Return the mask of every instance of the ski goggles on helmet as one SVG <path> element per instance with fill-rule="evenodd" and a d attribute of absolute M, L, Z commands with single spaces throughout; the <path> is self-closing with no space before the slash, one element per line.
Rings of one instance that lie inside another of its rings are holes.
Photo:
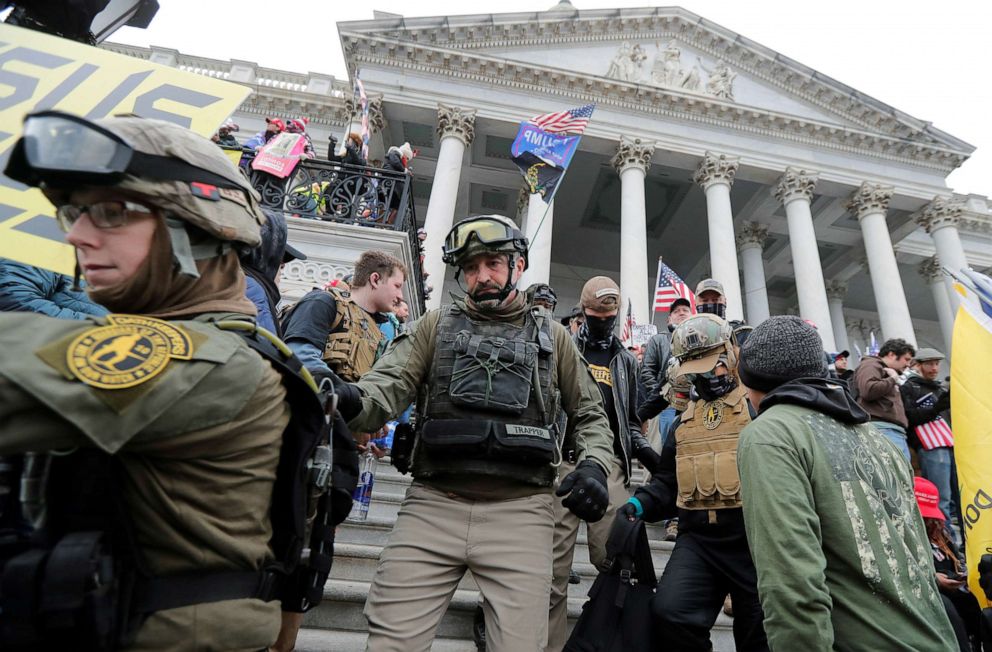
<path fill-rule="evenodd" d="M 225 188 L 241 189 L 237 183 L 222 176 L 172 157 L 149 154 L 138 151 L 113 132 L 84 118 L 59 111 L 47 110 L 27 115 L 25 119 L 22 136 L 16 143 L 4 172 L 8 177 L 31 186 L 114 185 L 128 175 L 153 180 L 199 182 Z"/>
<path fill-rule="evenodd" d="M 464 221 L 455 225 L 449 232 L 445 240 L 443 250 L 444 262 L 451 262 L 457 255 L 465 250 L 474 236 L 479 242 L 485 245 L 497 245 L 522 239 L 520 232 L 515 228 L 498 220 L 485 217 Z"/>

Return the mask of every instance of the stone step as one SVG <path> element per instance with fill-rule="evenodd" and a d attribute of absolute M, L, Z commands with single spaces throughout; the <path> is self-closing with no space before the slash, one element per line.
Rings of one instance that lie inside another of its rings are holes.
<path fill-rule="evenodd" d="M 297 639 L 295 652 L 364 652 L 366 648 L 367 632 L 340 631 L 302 628 Z M 472 640 L 458 639 L 436 638 L 431 648 L 431 652 L 476 652 L 476 648 Z"/>
<path fill-rule="evenodd" d="M 320 641 L 320 630 L 336 634 L 345 634 L 349 645 L 361 645 L 362 637 L 367 631 L 367 622 L 363 613 L 364 605 L 369 589 L 369 582 L 329 580 L 324 589 L 324 599 L 320 605 L 305 615 L 304 623 L 307 645 L 313 645 L 308 641 Z M 478 592 L 459 588 L 454 594 L 447 610 L 436 631 L 438 650 L 473 649 L 459 647 L 459 641 L 471 646 L 471 631 L 474 611 L 478 602 Z M 721 613 L 711 634 L 715 652 L 731 652 L 734 648 L 732 636 L 732 620 Z M 568 598 L 569 629 L 573 626 L 581 611 L 586 596 Z M 344 649 L 362 649 L 349 647 Z M 340 648 L 322 648 L 338 650 Z"/>

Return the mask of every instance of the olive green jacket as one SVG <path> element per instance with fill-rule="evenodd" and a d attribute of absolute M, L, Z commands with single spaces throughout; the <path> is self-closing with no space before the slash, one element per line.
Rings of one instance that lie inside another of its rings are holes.
<path fill-rule="evenodd" d="M 189 337 L 189 360 L 172 358 L 157 375 L 125 389 L 97 389 L 76 379 L 70 371 L 67 353 L 80 347 L 75 338 L 108 320 L 66 321 L 28 313 L 0 313 L 0 453 L 62 449 L 92 445 L 117 456 L 123 469 L 123 496 L 144 561 L 152 575 L 258 569 L 272 556 L 268 543 L 272 532 L 268 515 L 283 431 L 290 416 L 279 374 L 237 335 L 203 322 L 228 315 L 203 315 L 195 321 L 169 321 Z M 130 650 L 259 650 L 274 642 L 280 626 L 279 603 L 245 599 L 210 603 L 158 612 L 146 620 Z"/>
<path fill-rule="evenodd" d="M 352 431 L 374 431 L 401 413 L 416 399 L 420 386 L 428 382 L 434 357 L 440 311 L 434 309 L 406 327 L 404 332 L 391 342 L 385 353 L 356 385 L 362 393 L 362 412 L 348 424 Z M 568 418 L 569 431 L 574 432 L 579 461 L 589 459 L 599 464 L 608 476 L 615 461 L 612 433 L 603 407 L 601 394 L 590 372 L 567 331 L 558 323 L 551 321 L 558 388 L 561 394 L 562 407 Z M 490 499 L 504 499 L 544 492 L 550 489 L 491 478 L 449 476 L 446 482 L 431 478 L 429 484 L 469 498 Z M 470 307 L 463 305 L 471 317 L 475 318 Z"/>

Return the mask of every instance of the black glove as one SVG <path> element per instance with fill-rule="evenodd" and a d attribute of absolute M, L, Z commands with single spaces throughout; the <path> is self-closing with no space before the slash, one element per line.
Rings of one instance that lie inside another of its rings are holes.
<path fill-rule="evenodd" d="M 632 503 L 628 502 L 618 508 L 617 512 L 616 519 L 626 519 L 632 521 L 637 519 L 637 507 Z"/>
<path fill-rule="evenodd" d="M 345 381 L 332 371 L 311 372 L 320 387 L 325 379 L 331 382 L 334 392 L 338 397 L 338 410 L 345 421 L 350 421 L 362 411 L 361 394 L 357 387 Z"/>
<path fill-rule="evenodd" d="M 579 464 L 575 470 L 563 479 L 555 493 L 559 497 L 569 494 L 561 503 L 581 519 L 590 522 L 596 522 L 602 519 L 609 505 L 609 497 L 606 474 L 598 464 L 590 460 L 585 460 Z"/>
<path fill-rule="evenodd" d="M 979 585 L 983 590 L 987 599 L 992 601 L 992 554 L 986 554 L 981 557 L 978 565 L 979 579 Z"/>
<path fill-rule="evenodd" d="M 631 438 L 634 457 L 653 475 L 657 473 L 661 460 L 661 456 L 653 449 L 647 439 L 639 433 L 635 433 Z"/>
<path fill-rule="evenodd" d="M 636 458 L 652 475 L 656 475 L 661 463 L 661 455 L 655 451 L 649 446 L 635 449 L 634 454 Z"/>
<path fill-rule="evenodd" d="M 950 399 L 950 392 L 948 391 L 941 396 L 937 401 L 934 407 L 935 412 L 939 414 L 939 413 L 944 412 L 950 410 L 951 406 Z"/>

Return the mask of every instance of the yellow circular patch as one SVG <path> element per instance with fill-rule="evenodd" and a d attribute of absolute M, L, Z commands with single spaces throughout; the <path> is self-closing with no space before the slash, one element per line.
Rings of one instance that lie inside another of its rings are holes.
<path fill-rule="evenodd" d="M 183 330 L 165 321 L 147 317 L 127 315 L 108 315 L 108 325 L 96 327 L 83 333 L 71 342 L 67 351 L 67 363 L 69 370 L 75 378 L 90 386 L 103 389 L 121 389 L 133 387 L 153 378 L 164 370 L 172 359 L 190 359 L 192 352 L 191 340 Z"/>
<path fill-rule="evenodd" d="M 704 427 L 708 430 L 713 430 L 719 426 L 722 421 L 723 415 L 723 410 L 724 406 L 722 402 L 716 401 L 715 402 L 709 403 L 703 416 L 703 421 Z"/>

